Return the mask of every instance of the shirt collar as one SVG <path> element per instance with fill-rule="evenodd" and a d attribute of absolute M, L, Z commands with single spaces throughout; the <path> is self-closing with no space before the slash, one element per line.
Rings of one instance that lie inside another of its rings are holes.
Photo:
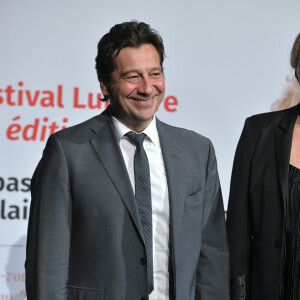
<path fill-rule="evenodd" d="M 151 122 L 141 133 L 145 133 L 147 136 L 146 140 L 147 139 L 149 139 L 155 146 L 159 146 L 159 138 L 156 125 L 156 117 L 154 116 Z M 118 140 L 119 143 L 123 137 L 125 134 L 132 130 L 128 128 L 128 127 L 113 116 L 112 115 L 112 120 L 115 130 Z"/>

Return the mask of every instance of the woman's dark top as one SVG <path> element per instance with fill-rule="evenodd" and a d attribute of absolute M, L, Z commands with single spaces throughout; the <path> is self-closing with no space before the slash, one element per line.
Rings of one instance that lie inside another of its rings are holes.
<path fill-rule="evenodd" d="M 286 211 L 283 238 L 283 250 L 281 264 L 282 268 L 279 298 L 281 300 L 300 300 L 300 169 L 299 169 L 291 165 L 289 167 L 288 192 L 288 196 L 286 206 Z"/>

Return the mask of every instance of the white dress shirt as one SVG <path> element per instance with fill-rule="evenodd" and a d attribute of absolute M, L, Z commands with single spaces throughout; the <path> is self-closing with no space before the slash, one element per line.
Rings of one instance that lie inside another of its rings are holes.
<path fill-rule="evenodd" d="M 148 126 L 143 132 L 148 136 L 144 139 L 143 145 L 149 161 L 151 188 L 152 210 L 152 224 L 153 246 L 153 267 L 154 289 L 150 295 L 148 300 L 156 300 L 169 299 L 169 274 L 168 270 L 169 258 L 169 199 L 167 181 L 163 158 L 158 135 L 155 116 Z M 114 117 L 112 117 L 116 133 L 134 192 L 135 190 L 134 160 L 135 146 L 125 134 L 131 130 L 126 126 Z"/>

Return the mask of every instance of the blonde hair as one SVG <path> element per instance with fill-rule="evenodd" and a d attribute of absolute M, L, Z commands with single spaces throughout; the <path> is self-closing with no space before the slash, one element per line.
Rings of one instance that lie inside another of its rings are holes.
<path fill-rule="evenodd" d="M 300 88 L 299 86 L 300 82 L 300 78 L 296 79 L 295 77 L 291 77 L 287 76 L 286 79 L 287 84 L 286 85 L 280 98 L 275 102 L 271 105 L 271 111 L 275 111 L 289 108 L 300 103 Z M 296 38 L 293 44 L 293 46 L 291 51 L 290 64 L 293 69 L 296 70 L 298 63 L 300 59 L 300 33 L 299 33 Z"/>
<path fill-rule="evenodd" d="M 300 90 L 299 83 L 295 77 L 291 77 L 287 76 L 286 79 L 286 85 L 284 89 L 280 98 L 275 102 L 271 105 L 271 111 L 274 111 L 286 109 L 291 107 L 300 103 Z"/>

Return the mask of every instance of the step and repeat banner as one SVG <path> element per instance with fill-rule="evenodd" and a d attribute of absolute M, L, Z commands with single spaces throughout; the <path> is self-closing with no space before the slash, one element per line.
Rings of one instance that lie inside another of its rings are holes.
<path fill-rule="evenodd" d="M 134 19 L 146 22 L 159 31 L 164 40 L 167 56 L 165 62 L 166 92 L 164 100 L 157 113 L 158 118 L 173 125 L 190 129 L 209 137 L 215 146 L 225 206 L 228 198 L 231 168 L 235 149 L 245 118 L 250 115 L 271 110 L 272 104 L 282 97 L 285 90 L 293 85 L 293 73 L 289 65 L 289 56 L 294 39 L 300 30 L 299 21 L 300 1 L 255 1 L 251 0 L 205 1 L 159 1 L 143 2 L 135 0 L 97 1 L 60 1 L 0 0 L 0 35 L 1 39 L 0 62 L 0 273 L 0 300 L 26 299 L 24 268 L 27 224 L 30 206 L 30 185 L 31 177 L 40 158 L 48 137 L 56 131 L 83 121 L 103 111 L 106 105 L 98 100 L 102 96 L 97 80 L 94 63 L 98 41 L 114 24 Z"/>

